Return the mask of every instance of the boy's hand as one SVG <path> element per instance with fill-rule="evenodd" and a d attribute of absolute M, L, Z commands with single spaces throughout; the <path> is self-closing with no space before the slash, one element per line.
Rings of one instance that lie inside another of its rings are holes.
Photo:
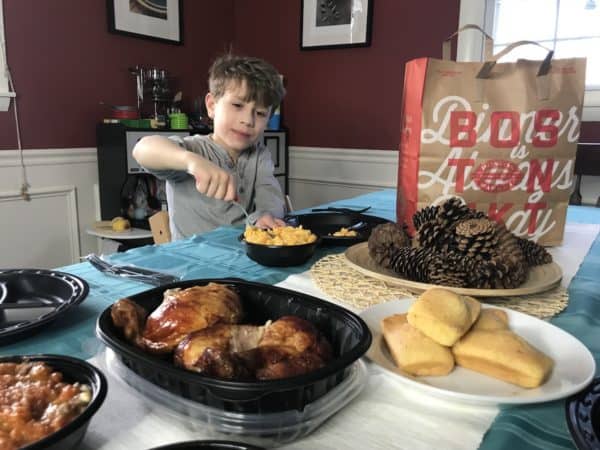
<path fill-rule="evenodd" d="M 286 225 L 284 221 L 280 219 L 274 217 L 268 213 L 263 215 L 256 221 L 255 226 L 259 228 L 266 228 L 268 229 L 277 227 L 281 227 Z"/>
<path fill-rule="evenodd" d="M 201 193 L 207 196 L 221 200 L 228 201 L 234 200 L 236 196 L 236 189 L 235 180 L 232 174 L 221 168 L 209 161 L 195 154 L 190 155 L 187 165 L 187 172 L 195 178 L 196 182 L 196 189 Z"/>

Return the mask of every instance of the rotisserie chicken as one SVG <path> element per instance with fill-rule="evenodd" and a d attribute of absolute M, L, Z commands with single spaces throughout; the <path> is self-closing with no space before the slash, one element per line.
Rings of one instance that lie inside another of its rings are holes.
<path fill-rule="evenodd" d="M 186 289 L 174 288 L 165 291 L 162 303 L 149 315 L 142 307 L 128 299 L 121 299 L 114 304 L 111 310 L 111 316 L 115 326 L 122 329 L 126 338 L 147 351 L 155 353 L 169 353 L 187 336 L 191 333 L 211 326 L 218 323 L 229 324 L 238 323 L 242 317 L 242 308 L 238 293 L 225 284 L 210 283 L 205 286 L 194 286 Z"/>
<path fill-rule="evenodd" d="M 198 372 L 211 376 L 232 379 L 251 379 L 253 375 L 242 359 L 238 355 L 256 347 L 263 335 L 266 326 L 217 324 L 211 327 L 189 334 L 176 348 L 174 358 L 176 364 L 189 370 Z"/>
<path fill-rule="evenodd" d="M 332 357 L 331 345 L 310 322 L 296 316 L 285 316 L 263 326 L 220 324 L 192 333 L 179 344 L 175 351 L 175 363 L 187 369 L 208 375 L 224 378 L 244 379 L 251 378 L 266 380 L 284 378 L 303 374 L 320 368 Z"/>

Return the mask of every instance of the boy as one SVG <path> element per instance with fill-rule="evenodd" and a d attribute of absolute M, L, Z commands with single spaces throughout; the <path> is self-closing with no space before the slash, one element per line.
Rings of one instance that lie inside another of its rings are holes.
<path fill-rule="evenodd" d="M 204 97 L 208 115 L 213 121 L 213 133 L 207 136 L 197 135 L 183 138 L 152 136 L 142 138 L 133 149 L 133 155 L 140 165 L 158 178 L 166 180 L 166 190 L 172 239 L 180 239 L 224 225 L 244 223 L 245 217 L 240 207 L 232 203 L 235 199 L 249 212 L 251 221 L 257 226 L 263 228 L 283 226 L 284 204 L 281 188 L 273 173 L 273 165 L 269 150 L 258 142 L 267 125 L 270 115 L 279 104 L 285 94 L 281 79 L 274 67 L 259 58 L 240 57 L 229 54 L 216 59 L 209 71 L 209 93 Z"/>

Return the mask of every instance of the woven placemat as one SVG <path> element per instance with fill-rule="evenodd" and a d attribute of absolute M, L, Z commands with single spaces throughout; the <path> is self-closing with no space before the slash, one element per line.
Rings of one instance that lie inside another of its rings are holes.
<path fill-rule="evenodd" d="M 310 269 L 311 276 L 316 285 L 324 292 L 336 300 L 354 307 L 362 309 L 400 297 L 416 298 L 419 294 L 402 287 L 396 286 L 381 280 L 367 276 L 353 269 L 347 265 L 343 254 L 331 254 L 320 259 Z M 505 307 L 543 319 L 550 318 L 565 309 L 568 304 L 568 295 L 566 289 L 560 286 L 541 293 L 521 296 L 501 297 L 480 297 L 480 301 L 492 305 Z"/>

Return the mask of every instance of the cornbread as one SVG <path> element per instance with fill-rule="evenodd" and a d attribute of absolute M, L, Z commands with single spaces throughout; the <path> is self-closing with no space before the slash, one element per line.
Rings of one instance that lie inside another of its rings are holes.
<path fill-rule="evenodd" d="M 480 314 L 477 320 L 472 327 L 471 330 L 495 330 L 508 329 L 508 316 L 506 311 L 500 309 L 494 308 L 486 308 L 481 310 Z"/>
<path fill-rule="evenodd" d="M 439 344 L 419 331 L 408 323 L 406 314 L 396 314 L 385 318 L 380 322 L 384 338 L 395 362 L 398 367 L 409 374 L 417 376 L 441 376 L 446 375 L 454 369 L 454 359 L 450 349 Z"/>
<path fill-rule="evenodd" d="M 457 364 L 465 368 L 479 372 L 525 388 L 535 388 L 544 383 L 550 374 L 554 364 L 553 360 L 528 343 L 527 341 L 508 329 L 480 330 L 476 329 L 469 332 L 452 347 L 452 352 Z"/>
<path fill-rule="evenodd" d="M 481 309 L 481 304 L 474 298 L 457 294 L 449 290 L 440 288 L 431 288 L 421 294 L 417 300 L 409 308 L 407 316 L 408 323 L 441 345 L 452 346 L 466 333 L 477 319 Z"/>

